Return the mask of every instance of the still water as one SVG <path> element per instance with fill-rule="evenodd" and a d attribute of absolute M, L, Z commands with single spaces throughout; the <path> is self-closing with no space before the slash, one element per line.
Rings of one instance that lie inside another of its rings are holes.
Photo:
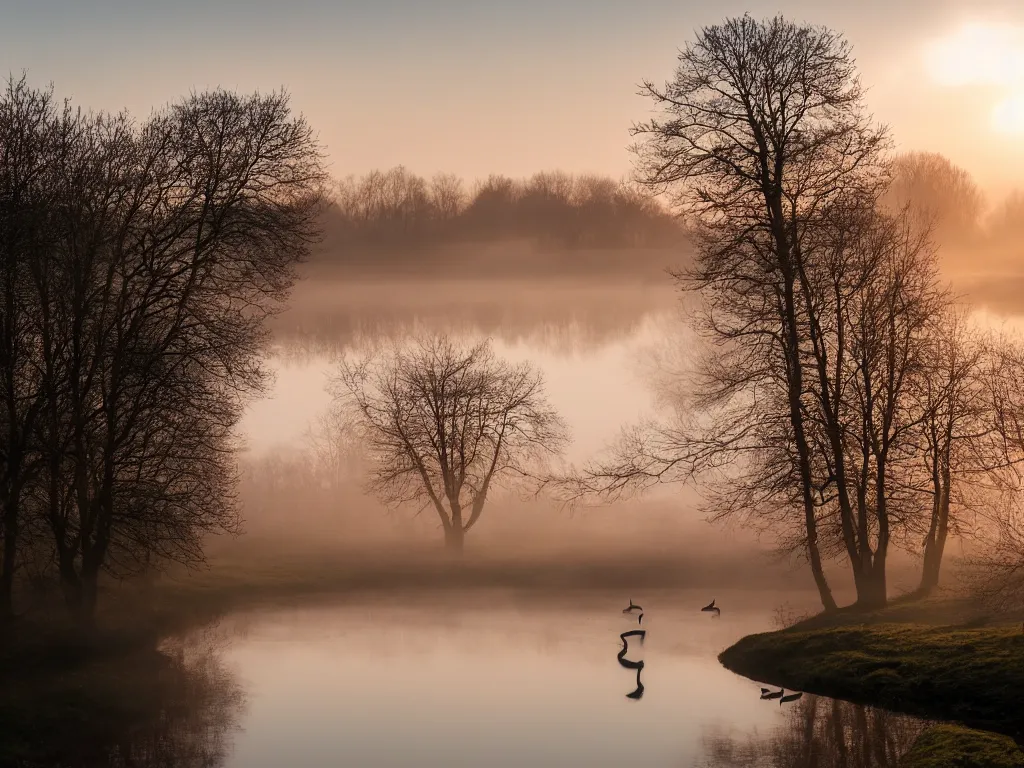
<path fill-rule="evenodd" d="M 128 677 L 148 695 L 146 711 L 96 745 L 93 758 L 70 763 L 81 766 L 192 766 L 236 768 L 560 767 L 659 767 L 886 768 L 895 765 L 926 724 L 910 718 L 808 695 L 789 703 L 760 699 L 759 685 L 722 669 L 716 654 L 745 634 L 773 629 L 774 602 L 719 595 L 720 619 L 698 610 L 712 596 L 669 592 L 626 595 L 584 591 L 551 595 L 469 590 L 462 592 L 375 595 L 327 604 L 235 614 L 164 645 L 168 661 L 143 666 Z M 446 329 L 457 318 L 469 336 L 491 336 L 503 358 L 533 361 L 545 374 L 550 399 L 574 429 L 571 461 L 582 461 L 652 409 L 652 373 L 673 369 L 676 361 L 661 352 L 688 346 L 664 325 L 673 305 L 670 291 L 623 290 L 621 286 L 527 290 L 504 283 L 494 288 L 463 284 L 404 290 L 358 286 L 342 296 L 336 286 L 312 286 L 274 332 L 283 352 L 274 362 L 278 376 L 272 397 L 252 408 L 243 427 L 256 453 L 298 441 L 331 403 L 324 388 L 339 355 L 358 345 L 358 334 L 404 333 L 412 323 Z M 643 606 L 645 641 L 630 638 L 627 661 L 643 661 L 641 699 L 627 698 L 637 687 L 637 672 L 619 664 L 620 633 L 638 628 L 637 618 L 621 613 L 630 596 Z"/>
<path fill-rule="evenodd" d="M 185 641 L 195 647 L 206 647 L 203 682 L 191 682 L 197 705 L 217 714 L 195 714 L 201 733 L 217 740 L 218 750 L 191 750 L 202 762 L 185 759 L 172 764 L 252 768 L 354 766 L 389 768 L 420 766 L 637 766 L 695 768 L 725 766 L 894 767 L 926 724 L 914 719 L 807 695 L 792 704 L 760 699 L 759 685 L 722 669 L 715 655 L 745 633 L 771 629 L 770 613 L 754 609 L 731 610 L 727 601 L 718 620 L 699 611 L 699 596 L 670 593 L 632 596 L 644 609 L 645 642 L 629 637 L 628 661 L 643 660 L 641 699 L 626 698 L 636 688 L 636 672 L 618 664 L 619 633 L 637 628 L 637 618 L 621 613 L 628 598 L 594 594 L 550 599 L 480 592 L 372 600 L 231 616 Z"/>

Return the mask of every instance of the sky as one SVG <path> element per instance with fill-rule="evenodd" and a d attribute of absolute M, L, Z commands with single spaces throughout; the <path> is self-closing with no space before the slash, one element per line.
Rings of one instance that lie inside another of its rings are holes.
<path fill-rule="evenodd" d="M 622 176 L 630 172 L 629 125 L 650 116 L 650 104 L 635 92 L 644 78 L 660 83 L 672 76 L 678 51 L 701 26 L 747 12 L 759 17 L 778 14 L 840 30 L 852 42 L 875 118 L 889 125 L 899 148 L 941 152 L 973 173 L 984 187 L 998 197 L 1024 181 L 1024 0 L 745 0 L 516 0 L 369 0 L 362 2 L 315 0 L 0 0 L 0 72 L 27 75 L 34 85 L 53 84 L 57 93 L 91 109 L 126 110 L 141 117 L 191 90 L 217 86 L 247 91 L 285 88 L 318 132 L 336 177 L 402 164 L 417 173 L 454 172 L 470 180 L 494 173 L 522 176 L 548 169 Z"/>

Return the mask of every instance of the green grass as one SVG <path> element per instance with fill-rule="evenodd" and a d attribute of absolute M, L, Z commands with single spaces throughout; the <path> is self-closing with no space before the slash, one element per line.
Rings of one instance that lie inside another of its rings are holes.
<path fill-rule="evenodd" d="M 917 740 L 909 752 L 904 755 L 900 764 L 901 768 L 1018 768 L 1024 764 L 1024 754 L 1011 738 L 1002 735 L 974 730 L 955 725 L 941 724 L 928 729 Z"/>
<path fill-rule="evenodd" d="M 720 654 L 719 661 L 732 671 L 761 682 L 927 718 L 951 721 L 968 727 L 944 725 L 927 730 L 907 757 L 909 767 L 1024 765 L 1024 758 L 1013 740 L 1024 737 L 1024 633 L 1019 625 L 992 625 L 965 612 L 963 603 L 903 600 L 887 609 L 868 613 L 849 610 L 817 616 L 780 631 L 747 636 Z M 972 754 L 983 755 L 972 763 Z"/>
<path fill-rule="evenodd" d="M 797 690 L 826 695 L 921 716 L 960 721 L 981 728 L 1014 734 L 1024 719 L 1024 635 L 1019 627 L 953 628 L 918 625 L 882 624 L 814 629 L 797 627 L 779 632 L 747 636 L 725 651 L 718 658 L 728 669 L 751 678 Z"/>

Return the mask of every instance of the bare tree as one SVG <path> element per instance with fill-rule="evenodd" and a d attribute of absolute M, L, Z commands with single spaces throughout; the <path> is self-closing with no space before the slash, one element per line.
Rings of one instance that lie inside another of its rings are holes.
<path fill-rule="evenodd" d="M 231 491 L 235 474 L 233 432 L 246 398 L 263 390 L 261 351 L 266 338 L 265 317 L 282 308 L 296 265 L 315 238 L 323 178 L 320 156 L 308 124 L 291 115 L 286 94 L 244 97 L 220 91 L 189 96 L 137 127 L 126 117 L 66 115 L 66 138 L 49 169 L 63 194 L 57 205 L 58 243 L 31 267 L 41 327 L 38 349 L 44 412 L 37 431 L 44 466 L 43 512 L 53 535 L 61 581 L 70 607 L 87 623 L 93 618 L 99 573 L 128 574 L 156 561 L 201 562 L 204 534 L 233 529 L 237 518 Z"/>
<path fill-rule="evenodd" d="M 916 496 L 902 492 L 900 480 L 916 449 L 917 431 L 928 411 L 918 395 L 921 380 L 930 374 L 929 332 L 948 301 L 948 294 L 938 282 L 935 252 L 927 230 L 916 226 L 914 217 L 905 212 L 897 216 L 873 213 L 860 226 L 843 233 L 846 244 L 828 264 L 829 274 L 818 301 L 811 301 L 812 335 L 817 370 L 822 428 L 828 435 L 829 481 L 835 492 L 842 539 L 853 569 L 859 602 L 884 605 L 887 596 L 886 563 L 894 531 L 909 524 L 915 513 Z"/>
<path fill-rule="evenodd" d="M 444 530 L 446 546 L 457 553 L 463 549 L 465 535 L 479 520 L 493 485 L 537 480 L 544 461 L 559 454 L 568 438 L 565 424 L 545 400 L 542 376 L 527 364 L 511 365 L 496 358 L 488 342 L 466 347 L 445 336 L 430 336 L 404 345 L 398 344 L 360 360 L 343 363 L 333 389 L 343 413 L 356 431 L 373 466 L 370 487 L 388 504 L 416 503 L 435 511 Z"/>
<path fill-rule="evenodd" d="M 467 198 L 462 179 L 453 174 L 438 173 L 433 176 L 430 183 L 430 195 L 432 204 L 439 219 L 446 222 L 453 220 L 460 215 L 466 206 Z"/>
<path fill-rule="evenodd" d="M 985 203 L 984 197 L 970 174 L 939 153 L 911 152 L 898 156 L 894 162 L 892 183 L 886 193 L 886 203 L 898 209 L 908 205 L 934 222 L 938 241 L 970 239 L 977 236 Z"/>
<path fill-rule="evenodd" d="M 38 372 L 33 353 L 37 342 L 36 305 L 32 298 L 29 264 L 50 246 L 53 188 L 42 182 L 57 138 L 55 123 L 58 114 L 50 91 L 31 90 L 23 76 L 20 80 L 10 79 L 0 99 L 0 542 L 0 622 L 13 616 L 12 597 L 19 545 L 25 526 L 25 498 L 38 467 L 38 454 L 33 450 L 32 435 L 42 405 L 38 383 Z"/>
<path fill-rule="evenodd" d="M 814 440 L 806 414 L 817 407 L 804 380 L 813 353 L 807 314 L 807 273 L 818 257 L 812 246 L 826 210 L 870 202 L 877 186 L 886 142 L 884 130 L 872 126 L 863 111 L 862 94 L 847 43 L 830 29 L 792 24 L 781 17 L 759 22 L 747 16 L 702 29 L 680 54 L 675 79 L 661 89 L 647 82 L 642 89 L 666 114 L 634 128 L 641 176 L 647 187 L 670 192 L 681 214 L 687 217 L 697 242 L 696 264 L 678 276 L 685 289 L 698 293 L 703 303 L 698 330 L 717 350 L 702 378 L 703 398 L 715 401 L 726 416 L 714 427 L 714 437 L 698 436 L 699 452 L 712 466 L 756 454 L 764 485 L 750 487 L 749 500 L 774 503 L 791 478 L 797 495 L 784 507 L 802 515 L 803 543 L 824 607 L 836 607 L 823 572 L 819 540 L 819 491 L 825 481 L 815 476 Z M 746 418 L 764 407 L 758 419 Z"/>

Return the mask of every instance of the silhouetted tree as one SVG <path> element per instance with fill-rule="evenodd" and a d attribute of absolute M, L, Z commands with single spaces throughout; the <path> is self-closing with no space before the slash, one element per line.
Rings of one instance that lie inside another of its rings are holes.
<path fill-rule="evenodd" d="M 35 349 L 38 342 L 37 305 L 32 295 L 29 265 L 51 246 L 53 205 L 56 190 L 47 172 L 60 136 L 51 92 L 30 89 L 24 77 L 19 80 L 10 79 L 0 99 L 0 542 L 0 622 L 13 616 L 12 596 L 20 536 L 24 535 L 26 494 L 38 468 L 38 455 L 32 443 L 33 431 L 42 406 Z"/>
<path fill-rule="evenodd" d="M 461 179 L 451 174 L 436 174 L 429 182 L 400 166 L 386 171 L 373 171 L 361 178 L 349 177 L 338 183 L 333 206 L 327 210 L 325 225 L 348 251 L 342 258 L 352 259 L 351 246 L 402 247 L 421 253 L 425 248 L 460 242 L 494 242 L 508 239 L 527 240 L 539 245 L 562 248 L 659 247 L 678 244 L 683 239 L 681 229 L 654 197 L 634 186 L 618 183 L 609 178 L 570 175 L 562 172 L 543 172 L 523 181 L 495 174 L 477 184 L 468 194 Z M 390 252 L 382 258 L 393 260 L 400 257 Z"/>
<path fill-rule="evenodd" d="M 382 353 L 343 363 L 333 391 L 372 464 L 371 488 L 388 504 L 419 503 L 434 510 L 442 523 L 447 547 L 459 553 L 463 547 L 465 534 L 478 522 L 493 485 L 534 479 L 543 461 L 559 453 L 567 439 L 566 426 L 544 398 L 542 377 L 529 364 L 511 365 L 496 358 L 488 342 L 465 347 L 444 336 L 434 336 L 392 346 Z"/>
<path fill-rule="evenodd" d="M 715 443 L 725 448 L 719 458 L 761 451 L 771 498 L 795 473 L 807 555 L 824 607 L 836 607 L 822 569 L 819 541 L 819 490 L 824 481 L 815 477 L 813 427 L 808 424 L 808 413 L 819 408 L 811 389 L 818 376 L 809 329 L 806 276 L 819 259 L 812 245 L 831 211 L 862 206 L 873 198 L 885 144 L 885 132 L 872 126 L 863 110 L 862 93 L 846 41 L 828 29 L 793 24 L 780 17 L 761 22 L 746 16 L 702 29 L 680 54 L 675 78 L 662 89 L 646 82 L 642 90 L 665 114 L 635 128 L 642 181 L 650 188 L 669 192 L 690 225 L 697 242 L 695 265 L 678 276 L 684 288 L 699 293 L 705 311 L 696 319 L 702 336 L 718 347 L 703 375 L 703 397 L 726 414 L 719 431 L 696 451 L 704 457 Z M 749 403 L 764 410 L 753 423 L 738 416 L 750 412 Z M 733 449 L 755 431 L 760 435 L 744 452 Z"/>
<path fill-rule="evenodd" d="M 324 176 L 316 144 L 304 119 L 292 117 L 285 94 L 245 97 L 223 91 L 195 94 L 136 125 L 127 116 L 89 115 L 53 105 L 49 95 L 13 83 L 3 105 L 8 131 L 0 140 L 7 164 L 0 167 L 7 287 L 6 340 L 0 373 L 6 383 L 6 478 L 8 523 L 24 489 L 33 506 L 34 522 L 46 521 L 66 601 L 83 621 L 92 621 L 99 573 L 130 574 L 167 559 L 188 564 L 202 561 L 202 537 L 212 531 L 231 530 L 235 523 L 233 433 L 247 397 L 263 387 L 262 346 L 268 338 L 264 318 L 280 309 L 294 277 L 294 266 L 314 242 Z M 25 474 L 30 460 L 39 477 Z"/>

